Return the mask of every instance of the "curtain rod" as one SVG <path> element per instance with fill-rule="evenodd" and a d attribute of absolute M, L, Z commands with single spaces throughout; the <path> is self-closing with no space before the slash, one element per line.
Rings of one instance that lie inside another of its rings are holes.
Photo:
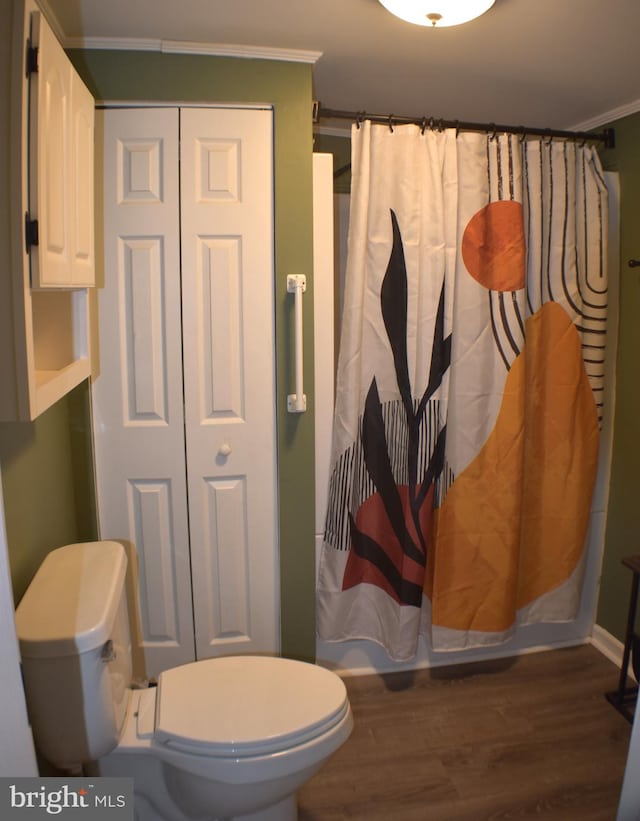
<path fill-rule="evenodd" d="M 314 102 L 313 122 L 317 123 L 320 119 L 345 119 L 352 120 L 357 123 L 367 120 L 376 123 L 387 124 L 392 130 L 394 125 L 415 124 L 425 128 L 441 130 L 451 128 L 458 130 L 484 132 L 493 134 L 502 133 L 517 134 L 524 138 L 530 136 L 537 136 L 551 138 L 556 137 L 579 141 L 585 141 L 602 142 L 606 148 L 615 148 L 615 129 L 607 128 L 600 132 L 591 132 L 571 131 L 521 126 L 506 125 L 491 123 L 480 123 L 439 119 L 431 117 L 410 117 L 391 114 L 387 115 L 371 114 L 364 111 L 355 112 L 325 108 L 319 102 Z"/>

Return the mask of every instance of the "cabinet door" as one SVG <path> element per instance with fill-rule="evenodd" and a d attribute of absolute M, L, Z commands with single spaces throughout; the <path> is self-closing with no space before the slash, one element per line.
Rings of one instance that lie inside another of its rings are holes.
<path fill-rule="evenodd" d="M 93 140 L 94 100 L 75 70 L 41 14 L 35 11 L 32 15 L 32 44 L 38 48 L 38 70 L 30 76 L 30 127 L 29 148 L 30 170 L 29 213 L 31 219 L 38 221 L 39 242 L 31 251 L 31 283 L 34 288 L 86 287 L 94 284 L 93 228 L 94 210 L 93 196 L 94 162 Z"/>
<path fill-rule="evenodd" d="M 71 151 L 69 164 L 70 172 L 71 195 L 69 199 L 70 217 L 70 242 L 71 284 L 75 287 L 92 287 L 95 283 L 94 246 L 94 99 L 76 72 L 71 70 L 71 112 L 70 143 Z"/>
<path fill-rule="evenodd" d="M 33 287 L 64 287 L 70 285 L 70 221 L 69 217 L 70 173 L 69 162 L 70 152 L 71 68 L 68 58 L 41 14 L 35 11 L 32 15 L 32 44 L 38 48 L 39 70 L 31 75 L 30 96 L 30 131 L 29 144 L 30 166 L 30 186 L 29 207 L 30 219 L 38 221 L 39 243 L 31 249 L 31 274 Z"/>

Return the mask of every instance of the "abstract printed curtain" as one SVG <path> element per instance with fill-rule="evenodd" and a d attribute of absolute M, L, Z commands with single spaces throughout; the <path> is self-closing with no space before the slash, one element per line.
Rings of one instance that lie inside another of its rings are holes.
<path fill-rule="evenodd" d="M 338 371 L 328 512 L 318 580 L 318 631 L 323 640 L 370 639 L 382 645 L 393 660 L 413 658 L 422 632 L 437 651 L 505 642 L 517 624 L 573 620 L 579 606 L 589 514 L 596 473 L 603 391 L 607 297 L 607 192 L 595 149 L 574 142 L 431 130 L 409 125 L 391 128 L 364 122 L 352 132 L 352 190 L 348 256 Z"/>

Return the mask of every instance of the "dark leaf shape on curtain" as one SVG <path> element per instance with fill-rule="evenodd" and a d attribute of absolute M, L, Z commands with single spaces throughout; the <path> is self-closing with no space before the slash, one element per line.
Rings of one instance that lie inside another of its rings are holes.
<path fill-rule="evenodd" d="M 417 414 L 419 418 L 423 413 L 428 401 L 441 384 L 445 373 L 450 366 L 451 352 L 451 335 L 444 337 L 444 285 L 440 295 L 434 331 L 431 365 L 428 385 L 423 396 Z"/>
<path fill-rule="evenodd" d="M 375 377 L 373 378 L 366 400 L 361 435 L 365 464 L 368 472 L 380 495 L 385 510 L 394 532 L 405 553 L 419 563 L 424 563 L 424 555 L 417 547 L 408 532 L 405 519 L 405 514 L 394 477 L 388 452 L 383 416 Z"/>
<path fill-rule="evenodd" d="M 381 312 L 392 352 L 397 383 L 407 423 L 406 456 L 408 485 L 398 486 L 394 475 L 376 377 L 373 378 L 366 398 L 361 430 L 361 442 L 366 470 L 376 489 L 375 505 L 365 501 L 356 517 L 349 515 L 351 548 L 343 583 L 345 587 L 364 582 L 378 585 L 390 593 L 402 604 L 421 606 L 422 587 L 416 580 L 416 567 L 422 577 L 426 561 L 431 516 L 424 506 L 432 503 L 434 483 L 443 470 L 446 427 L 437 432 L 437 438 L 424 473 L 418 477 L 421 422 L 426 422 L 425 413 L 429 401 L 439 387 L 450 363 L 451 337 L 444 337 L 444 282 L 440 295 L 435 325 L 428 385 L 416 409 L 413 399 L 408 366 L 407 332 L 408 290 L 405 258 L 400 229 L 395 213 L 391 211 L 393 242 L 391 254 L 380 292 Z M 390 528 L 380 521 L 380 506 Z M 389 538 L 395 539 L 396 543 L 386 543 Z"/>
<path fill-rule="evenodd" d="M 401 235 L 395 212 L 391 210 L 393 242 L 391 255 L 381 289 L 380 299 L 382 316 L 393 354 L 398 386 L 407 413 L 413 415 L 413 406 L 408 368 L 407 345 L 407 307 L 408 293 L 405 258 Z"/>

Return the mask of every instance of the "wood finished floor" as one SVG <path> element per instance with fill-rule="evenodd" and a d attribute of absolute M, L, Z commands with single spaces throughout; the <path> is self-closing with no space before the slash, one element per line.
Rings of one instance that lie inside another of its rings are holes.
<path fill-rule="evenodd" d="M 522 656 L 518 658 L 407 673 L 346 678 L 356 728 L 347 742 L 299 794 L 299 821 L 337 821 L 344 818 L 365 821 L 472 821 L 541 818 L 547 821 L 614 821 L 632 727 L 604 698 L 604 693 L 617 687 L 617 668 L 589 644 L 581 647 Z"/>

